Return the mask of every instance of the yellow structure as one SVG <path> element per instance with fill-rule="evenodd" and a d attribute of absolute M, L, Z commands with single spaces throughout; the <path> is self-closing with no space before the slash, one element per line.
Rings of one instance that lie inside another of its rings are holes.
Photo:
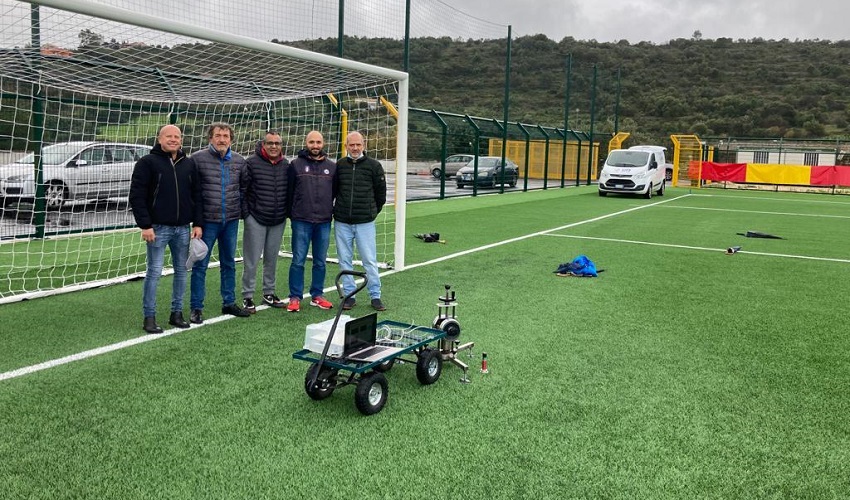
<path fill-rule="evenodd" d="M 589 152 L 590 148 L 587 142 L 581 142 L 581 155 L 579 159 L 579 143 L 575 141 L 568 141 L 567 146 L 565 167 L 563 155 L 564 147 L 563 140 L 554 139 L 549 141 L 548 162 L 547 169 L 546 140 L 530 140 L 528 151 L 529 163 L 528 178 L 539 179 L 560 180 L 562 176 L 562 166 L 564 171 L 563 179 L 575 179 L 578 173 L 582 173 L 581 178 L 586 178 Z M 525 173 L 526 142 L 519 140 L 507 140 L 506 156 L 519 166 L 521 177 Z M 488 155 L 493 156 L 501 156 L 502 144 L 502 139 L 490 139 Z M 593 156 L 591 162 L 593 179 L 597 179 L 597 169 L 599 154 L 599 143 L 593 143 Z"/>
<path fill-rule="evenodd" d="M 703 144 L 697 135 L 671 135 L 671 139 L 674 145 L 673 160 L 672 158 L 673 167 L 672 186 L 677 186 L 681 171 L 687 179 L 689 165 L 693 161 L 695 166 L 698 170 L 695 175 L 689 176 L 693 179 L 699 179 L 700 177 L 703 155 Z M 695 180 L 691 180 L 692 185 L 699 187 L 699 182 Z"/>
<path fill-rule="evenodd" d="M 624 132 L 617 132 L 612 138 L 609 142 L 608 147 L 608 152 L 612 151 L 616 149 L 621 149 L 623 143 L 630 135 L 630 133 Z"/>

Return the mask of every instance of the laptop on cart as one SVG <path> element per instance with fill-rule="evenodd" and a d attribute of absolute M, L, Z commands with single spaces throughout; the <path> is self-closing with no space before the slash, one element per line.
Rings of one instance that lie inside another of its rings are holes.
<path fill-rule="evenodd" d="M 345 325 L 344 344 L 343 357 L 349 360 L 361 362 L 374 362 L 402 351 L 402 348 L 387 346 L 376 345 L 377 339 L 377 313 L 373 313 L 368 315 L 348 321 Z"/>

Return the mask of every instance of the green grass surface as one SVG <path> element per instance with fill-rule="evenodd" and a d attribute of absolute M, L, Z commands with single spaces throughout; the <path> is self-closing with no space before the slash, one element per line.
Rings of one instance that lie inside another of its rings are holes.
<path fill-rule="evenodd" d="M 383 276 L 384 299 L 389 308 L 380 318 L 429 325 L 445 282 L 454 285 L 463 340 L 476 342 L 470 370 L 471 385 L 459 384 L 460 370 L 447 364 L 438 383 L 421 387 L 410 365 L 397 366 L 388 373 L 390 401 L 381 413 L 365 418 L 353 407 L 353 387 L 341 387 L 326 401 L 312 402 L 302 390 L 308 364 L 291 358 L 302 345 L 305 326 L 331 317 L 331 312 L 306 307 L 297 315 L 266 309 L 247 319 L 233 319 L 0 382 L 0 478 L 5 498 L 795 498 L 845 498 L 850 496 L 849 347 L 842 300 L 850 294 L 847 202 L 841 197 L 763 193 L 672 190 L 663 198 L 597 197 L 593 187 L 409 204 L 407 265 L 459 256 Z M 141 336 L 141 281 L 0 306 L 0 373 Z M 597 279 L 557 278 L 551 271 L 582 252 L 606 270 Z M 218 309 L 218 271 L 208 272 L 208 312 Z M 785 240 L 757 240 L 734 235 L 750 229 L 784 236 Z M 439 231 L 447 244 L 423 244 L 412 234 Z M 171 279 L 161 280 L 160 317 L 166 318 Z M 491 374 L 478 374 L 481 351 L 487 351 Z M 288 266 L 281 260 L 277 289 L 284 293 Z M 739 254 L 725 256 L 723 248 L 741 244 Z M 836 261 L 782 257 L 770 253 L 832 259 Z M 512 239 L 516 241 L 466 253 L 461 252 Z M 369 313 L 362 300 L 354 315 Z"/>

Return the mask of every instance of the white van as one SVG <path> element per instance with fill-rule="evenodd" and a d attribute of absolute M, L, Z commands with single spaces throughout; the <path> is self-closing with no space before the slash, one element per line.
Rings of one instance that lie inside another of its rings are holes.
<path fill-rule="evenodd" d="M 665 170 L 666 160 L 665 154 L 666 148 L 659 146 L 642 146 L 610 151 L 600 174 L 598 185 L 599 196 L 605 196 L 609 193 L 639 194 L 648 199 L 652 197 L 653 192 L 662 197 L 666 186 L 666 174 Z"/>

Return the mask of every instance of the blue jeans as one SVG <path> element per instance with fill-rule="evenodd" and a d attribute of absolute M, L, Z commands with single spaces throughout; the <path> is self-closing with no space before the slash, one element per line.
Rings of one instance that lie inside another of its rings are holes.
<path fill-rule="evenodd" d="M 303 298 L 305 266 L 308 250 L 312 242 L 312 278 L 310 288 L 310 295 L 315 298 L 323 295 L 323 291 L 326 274 L 326 260 L 330 239 L 330 233 L 331 223 L 312 223 L 304 221 L 291 220 L 292 238 L 292 259 L 289 271 L 289 297 Z"/>
<path fill-rule="evenodd" d="M 218 251 L 221 278 L 220 289 L 223 305 L 230 305 L 235 303 L 235 256 L 237 244 L 239 219 L 224 223 L 205 222 L 202 238 L 209 249 L 207 256 L 202 260 L 195 263 L 192 269 L 190 299 L 190 309 L 203 309 L 205 297 L 205 282 L 206 274 L 214 244 L 218 241 Z"/>
<path fill-rule="evenodd" d="M 158 283 L 161 276 L 164 263 L 166 245 L 170 248 L 173 263 L 174 273 L 172 292 L 171 312 L 182 311 L 187 278 L 186 262 L 188 257 L 190 234 L 189 225 L 181 226 L 153 225 L 155 237 L 154 242 L 146 244 L 147 262 L 146 274 L 143 287 L 143 317 L 153 317 L 156 313 L 157 291 Z"/>
<path fill-rule="evenodd" d="M 367 276 L 367 290 L 371 299 L 381 298 L 381 285 L 377 262 L 376 226 L 374 221 L 360 224 L 350 224 L 334 221 L 334 227 L 336 246 L 341 270 L 353 270 L 354 245 L 356 244 L 357 251 L 360 257 Z M 344 294 L 347 295 L 355 290 L 355 281 L 352 276 L 347 275 L 342 277 L 342 286 Z"/>

